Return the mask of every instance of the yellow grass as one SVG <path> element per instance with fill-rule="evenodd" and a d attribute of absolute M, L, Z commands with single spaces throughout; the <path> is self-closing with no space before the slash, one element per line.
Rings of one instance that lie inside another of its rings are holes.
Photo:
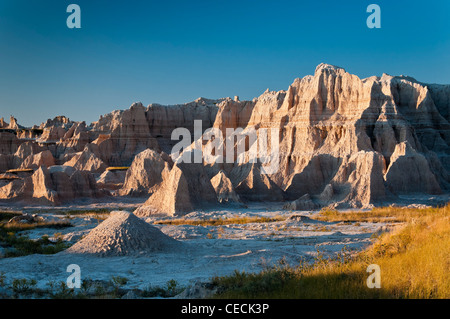
<path fill-rule="evenodd" d="M 381 208 L 374 208 L 369 211 L 340 211 L 329 209 L 323 209 L 315 219 L 323 221 L 334 222 L 338 221 L 345 222 L 407 222 L 413 219 L 417 219 L 430 214 L 434 214 L 440 210 L 440 208 L 424 208 L 416 209 L 418 208 L 395 207 L 385 207 Z"/>
<path fill-rule="evenodd" d="M 441 208 L 411 209 L 386 208 L 373 210 L 375 221 L 393 217 L 397 220 L 405 220 L 404 224 L 391 233 L 384 234 L 365 250 L 354 256 L 344 253 L 334 260 L 325 259 L 319 255 L 314 264 L 301 264 L 296 266 L 279 267 L 256 274 L 237 273 L 233 276 L 214 278 L 214 282 L 221 287 L 222 293 L 217 297 L 234 298 L 409 298 L 415 299 L 420 298 L 450 298 L 450 205 Z M 365 271 L 370 264 L 378 264 L 381 270 L 381 289 L 369 289 L 365 283 L 369 274 Z M 360 218 L 356 220 L 365 220 L 370 212 L 358 213 L 354 212 L 342 213 L 328 213 L 328 218 L 337 221 L 336 214 L 342 214 L 345 221 L 351 218 Z"/>
<path fill-rule="evenodd" d="M 277 216 L 269 218 L 267 217 L 262 217 L 257 216 L 253 217 L 234 217 L 223 219 L 224 218 L 210 219 L 204 219 L 198 220 L 192 219 L 175 219 L 169 220 L 157 221 L 156 224 L 173 225 L 183 225 L 206 226 L 217 226 L 235 224 L 260 223 L 267 223 L 281 221 L 285 219 L 285 217 Z"/>
<path fill-rule="evenodd" d="M 17 176 L 12 174 L 0 174 L 0 180 L 10 180 L 21 179 Z"/>
<path fill-rule="evenodd" d="M 110 171 L 120 171 L 127 170 L 130 168 L 128 167 L 109 167 L 105 170 Z"/>
<path fill-rule="evenodd" d="M 73 226 L 68 222 L 66 221 L 41 221 L 43 222 L 25 223 L 16 222 L 4 223 L 0 223 L 0 227 L 5 229 L 8 230 L 17 230 L 15 231 L 29 230 L 37 228 L 61 228 Z"/>
<path fill-rule="evenodd" d="M 423 298 L 450 298 L 450 206 L 448 205 L 432 214 L 428 210 L 426 215 L 412 219 L 402 228 L 390 234 L 384 236 L 367 251 L 367 256 L 372 257 L 382 270 L 384 289 L 391 292 L 394 297 Z"/>

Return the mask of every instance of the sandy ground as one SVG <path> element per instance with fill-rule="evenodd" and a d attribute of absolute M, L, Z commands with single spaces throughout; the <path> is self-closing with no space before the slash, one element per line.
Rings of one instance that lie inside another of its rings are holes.
<path fill-rule="evenodd" d="M 241 208 L 193 212 L 184 218 L 192 219 L 243 216 L 286 217 L 283 221 L 267 223 L 251 223 L 240 225 L 236 224 L 223 226 L 157 225 L 164 233 L 183 242 L 184 248 L 182 253 L 163 253 L 145 254 L 135 257 L 108 257 L 104 258 L 82 255 L 75 255 L 62 252 L 55 255 L 33 255 L 22 257 L 0 259 L 0 271 L 5 274 L 7 284 L 14 279 L 28 278 L 37 280 L 37 286 L 43 288 L 51 281 L 65 281 L 70 274 L 65 271 L 70 264 L 78 264 L 81 269 L 81 278 L 88 278 L 94 280 L 110 280 L 112 276 L 126 277 L 128 282 L 125 288 L 135 288 L 144 289 L 150 286 L 164 286 L 168 281 L 173 279 L 183 286 L 188 286 L 196 282 L 207 282 L 211 277 L 232 274 L 235 270 L 255 272 L 284 260 L 292 265 L 298 264 L 301 260 L 310 261 L 317 255 L 317 250 L 326 255 L 336 254 L 343 249 L 358 251 L 370 244 L 372 234 L 387 224 L 375 223 L 332 223 L 310 220 L 318 212 L 283 211 L 275 204 L 268 205 L 258 204 L 245 209 Z M 83 216 L 70 219 L 74 227 L 56 230 L 52 229 L 37 229 L 24 232 L 31 238 L 39 238 L 43 235 L 52 236 L 56 233 L 61 233 L 65 239 L 74 243 L 102 221 L 92 216 Z M 65 216 L 48 210 L 44 217 L 64 220 Z M 147 223 L 155 223 L 159 218 L 146 218 Z"/>

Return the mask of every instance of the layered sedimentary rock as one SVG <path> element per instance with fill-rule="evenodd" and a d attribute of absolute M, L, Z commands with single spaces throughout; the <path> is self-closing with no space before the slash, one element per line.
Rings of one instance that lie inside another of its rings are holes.
<path fill-rule="evenodd" d="M 97 139 L 96 142 L 99 148 L 102 160 L 112 166 L 130 165 L 134 157 L 139 153 L 148 148 L 159 150 L 159 145 L 155 138 L 151 135 L 149 126 L 146 117 L 146 108 L 140 103 L 134 103 L 128 110 L 122 111 L 115 111 L 101 118 L 98 122 L 93 123 L 93 129 L 100 137 L 100 134 L 109 136 L 105 139 Z"/>
<path fill-rule="evenodd" d="M 239 101 L 238 99 L 232 100 L 228 98 L 218 104 L 218 110 L 217 115 L 214 122 L 212 126 L 217 128 L 226 133 L 226 129 L 232 129 L 243 128 L 247 126 L 251 116 L 256 100 L 252 101 Z"/>
<path fill-rule="evenodd" d="M 47 150 L 45 151 L 40 152 L 37 154 L 31 154 L 23 160 L 23 161 L 20 166 L 20 168 L 27 169 L 36 169 L 42 166 L 48 167 L 56 165 L 55 164 L 55 160 L 51 152 Z"/>
<path fill-rule="evenodd" d="M 83 151 L 75 154 L 71 158 L 71 159 L 64 163 L 64 165 L 73 167 L 78 170 L 91 172 L 96 173 L 102 173 L 106 170 L 107 166 L 101 159 L 96 156 L 94 152 L 92 152 L 87 146 Z"/>
<path fill-rule="evenodd" d="M 244 199 L 248 201 L 283 201 L 284 195 L 280 187 L 273 182 L 267 175 L 263 174 L 257 164 L 249 163 L 248 164 L 235 166 L 230 173 L 230 178 L 237 193 Z"/>
<path fill-rule="evenodd" d="M 237 195 L 232 183 L 222 170 L 211 179 L 211 183 L 216 193 L 218 201 L 221 203 L 241 202 L 239 195 Z"/>
<path fill-rule="evenodd" d="M 80 198 L 96 198 L 105 194 L 98 189 L 95 179 L 91 173 L 84 171 L 58 169 L 48 168 L 41 166 L 31 176 L 14 179 L 0 188 L 0 198 L 4 200 L 31 202 L 33 203 L 57 205 Z"/>
<path fill-rule="evenodd" d="M 118 190 L 122 188 L 126 177 L 127 172 L 122 170 L 114 170 L 116 171 L 106 170 L 97 180 L 97 186 L 101 189 L 112 190 L 110 191 Z"/>
<path fill-rule="evenodd" d="M 156 190 L 143 205 L 134 212 L 137 216 L 142 217 L 154 215 L 167 215 L 172 216 L 181 215 L 194 209 L 189 192 L 188 182 L 182 170 L 179 167 L 175 166 L 169 171 L 163 171 L 163 180 Z"/>
<path fill-rule="evenodd" d="M 90 125 L 60 116 L 31 129 L 23 129 L 12 116 L 10 123 L 0 120 L 0 174 L 15 168 L 30 168 L 35 170 L 33 177 L 5 178 L 0 185 L 0 199 L 34 198 L 33 179 L 38 190 L 36 194 L 48 201 L 98 195 L 98 191 L 76 192 L 73 185 L 87 185 L 88 189 L 95 189 L 90 173 L 96 174 L 100 188 L 118 190 L 115 194 L 149 196 L 142 215 L 151 211 L 172 215 L 200 208 L 205 203 L 239 199 L 245 201 L 290 201 L 290 209 L 328 206 L 339 207 L 368 207 L 379 202 L 395 200 L 401 194 L 448 194 L 450 187 L 450 123 L 450 85 L 423 84 L 410 77 L 384 75 L 361 79 L 336 66 L 321 63 L 312 75 L 297 79 L 285 90 L 276 92 L 268 90 L 251 101 L 227 98 L 216 100 L 200 98 L 190 103 L 168 106 L 152 104 L 145 108 L 141 103 L 134 103 L 128 110 L 111 112 Z M 232 149 L 231 162 L 204 159 L 201 163 L 172 163 L 168 155 L 178 140 L 171 140 L 175 128 L 186 128 L 191 139 L 181 155 L 210 150 L 212 145 L 220 145 L 213 151 Z M 201 133 L 210 128 L 222 136 L 222 140 L 201 138 L 194 131 L 194 119 L 202 122 Z M 256 139 L 227 139 L 227 130 L 238 130 L 242 136 L 255 132 Z M 125 176 L 115 175 L 106 170 L 110 166 L 131 166 Z M 261 139 L 269 132 L 277 137 L 277 143 L 267 141 L 260 145 Z M 275 170 L 266 171 L 268 158 L 270 164 L 276 159 Z M 245 152 L 238 157 L 237 151 L 242 146 Z"/>
<path fill-rule="evenodd" d="M 133 213 L 141 217 L 155 215 L 161 215 L 176 216 L 183 215 L 196 209 L 207 207 L 218 203 L 217 196 L 209 178 L 206 173 L 202 164 L 189 164 L 184 163 L 173 166 L 171 170 L 165 169 L 162 173 L 162 182 L 155 187 L 155 190 L 146 202 Z"/>
<path fill-rule="evenodd" d="M 426 157 L 411 147 L 408 142 L 404 142 L 397 144 L 390 158 L 391 164 L 390 164 L 385 176 L 386 183 L 391 191 L 398 194 L 404 194 L 418 192 L 424 192 L 430 194 L 438 194 L 442 192 L 442 190 L 435 176 L 432 172 L 428 161 Z"/>
<path fill-rule="evenodd" d="M 137 196 L 151 193 L 154 186 L 162 182 L 162 173 L 164 170 L 168 170 L 172 167 L 173 163 L 168 155 L 164 153 L 159 153 L 153 150 L 147 149 L 136 156 L 133 161 L 130 168 L 127 171 L 123 187 L 120 191 L 120 195 L 132 195 Z"/>
<path fill-rule="evenodd" d="M 222 100 L 214 100 L 202 98 L 199 98 L 192 102 L 184 104 L 166 106 L 157 104 L 150 104 L 146 111 L 146 117 L 152 136 L 156 137 L 162 150 L 169 154 L 176 141 L 172 141 L 172 132 L 177 128 L 187 128 L 193 137 L 194 133 L 194 120 L 200 120 L 204 129 L 211 128 L 215 120 L 218 110 L 218 106 Z"/>
<path fill-rule="evenodd" d="M 276 92 L 267 91 L 256 100 L 246 130 L 252 128 L 259 129 L 263 128 L 279 130 L 279 170 L 265 177 L 278 185 L 292 201 L 308 193 L 314 201 L 361 207 L 383 200 L 392 195 L 410 192 L 436 194 L 448 189 L 449 131 L 448 112 L 448 86 L 427 86 L 407 77 L 393 77 L 385 74 L 381 77 L 372 77 L 362 80 L 338 67 L 322 64 L 317 67 L 314 75 L 295 80 L 288 90 Z M 333 195 L 325 201 L 318 199 L 328 185 L 333 189 Z M 238 179 L 231 174 L 231 180 L 235 183 Z M 258 195 L 272 194 L 261 190 Z M 245 187 L 246 192 L 252 191 L 252 187 Z M 439 108 L 434 103 L 435 98 L 438 102 Z"/>

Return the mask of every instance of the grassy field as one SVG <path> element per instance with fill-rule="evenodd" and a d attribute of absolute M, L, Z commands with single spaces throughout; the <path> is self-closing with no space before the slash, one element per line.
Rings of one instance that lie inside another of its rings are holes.
<path fill-rule="evenodd" d="M 395 221 L 404 223 L 392 232 L 383 234 L 367 249 L 355 255 L 351 255 L 344 251 L 334 259 L 326 259 L 319 253 L 314 263 L 305 263 L 298 265 L 286 265 L 282 264 L 255 274 L 251 273 L 237 272 L 230 276 L 213 278 L 213 283 L 219 288 L 217 298 L 318 298 L 326 299 L 341 298 L 450 298 L 450 205 L 439 208 L 413 209 L 391 208 L 377 208 L 367 212 L 349 212 L 323 211 L 317 219 L 332 221 L 353 221 L 357 222 L 372 221 Z M 379 265 L 381 272 L 381 288 L 368 288 L 366 281 L 370 274 L 365 270 L 371 264 Z"/>
<path fill-rule="evenodd" d="M 13 222 L 8 222 L 8 219 L 21 214 L 12 212 L 0 212 L 0 243 L 2 247 L 6 248 L 6 252 L 3 257 L 15 257 L 33 254 L 54 254 L 63 250 L 69 247 L 63 241 L 61 237 L 55 242 L 49 240 L 49 236 L 42 236 L 42 238 L 35 240 L 31 240 L 26 236 L 21 234 L 22 231 L 31 230 L 37 228 L 60 229 L 73 226 L 68 221 L 41 221 L 29 223 Z"/>
<path fill-rule="evenodd" d="M 159 221 L 155 222 L 155 224 L 168 225 L 182 225 L 205 226 L 217 226 L 237 224 L 260 223 L 264 223 L 277 222 L 286 219 L 286 217 L 279 216 L 271 217 L 261 217 L 257 216 L 251 217 L 241 217 L 237 217 L 223 218 L 201 219 L 182 219 L 184 218 Z"/>

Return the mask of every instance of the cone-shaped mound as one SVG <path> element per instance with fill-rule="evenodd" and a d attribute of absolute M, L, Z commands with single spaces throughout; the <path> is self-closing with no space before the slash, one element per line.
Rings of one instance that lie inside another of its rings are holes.
<path fill-rule="evenodd" d="M 84 238 L 68 249 L 65 252 L 76 254 L 91 254 L 103 257 L 112 256 L 120 256 L 141 254 L 150 252 L 167 251 L 174 250 L 181 246 L 181 243 L 161 232 L 160 230 L 137 217 L 132 213 L 120 211 L 111 212 L 111 216 L 95 228 Z"/>

